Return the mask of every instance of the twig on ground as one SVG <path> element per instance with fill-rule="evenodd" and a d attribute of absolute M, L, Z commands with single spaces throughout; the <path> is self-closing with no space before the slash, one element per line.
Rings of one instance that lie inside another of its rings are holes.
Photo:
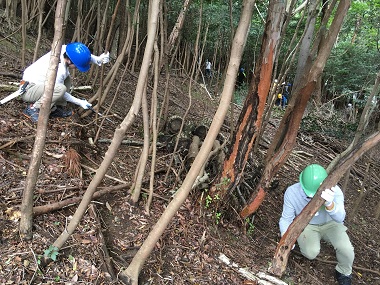
<path fill-rule="evenodd" d="M 101 246 L 101 250 L 103 254 L 100 255 L 101 260 L 102 258 L 103 263 L 103 267 L 105 271 L 109 274 L 112 280 L 116 280 L 116 275 L 114 271 L 114 269 L 111 263 L 111 259 L 102 231 L 102 226 L 99 218 L 96 211 L 96 205 L 92 204 L 91 204 L 89 208 L 90 210 L 90 215 L 95 219 L 96 223 L 98 226 L 98 232 L 99 242 Z"/>
<path fill-rule="evenodd" d="M 3 145 L 0 146 L 0 150 L 1 149 L 5 148 L 9 146 L 13 146 L 15 143 L 31 139 L 35 138 L 35 135 L 34 134 L 29 136 L 19 138 L 15 138 L 8 142 Z"/>

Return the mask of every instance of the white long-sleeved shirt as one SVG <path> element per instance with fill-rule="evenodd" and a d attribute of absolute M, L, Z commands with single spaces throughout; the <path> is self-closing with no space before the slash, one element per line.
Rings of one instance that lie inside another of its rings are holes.
<path fill-rule="evenodd" d="M 31 83 L 40 84 L 44 84 L 47 78 L 47 73 L 49 66 L 51 51 L 46 54 L 40 58 L 28 67 L 25 70 L 23 74 L 23 80 L 28 81 Z M 55 84 L 59 83 L 64 84 L 65 79 L 70 75 L 68 66 L 66 66 L 63 55 L 66 51 L 66 45 L 62 45 L 60 57 L 60 61 L 58 65 L 57 75 Z"/>
<path fill-rule="evenodd" d="M 283 208 L 282 215 L 280 219 L 279 224 L 281 235 L 283 235 L 286 231 L 295 218 L 295 217 L 299 215 L 303 209 L 309 202 L 312 198 L 307 197 L 300 183 L 296 183 L 286 189 L 284 196 L 284 203 Z M 331 211 L 327 211 L 324 206 L 322 206 L 308 224 L 319 225 L 324 224 L 333 220 L 339 223 L 343 223 L 346 214 L 344 206 L 344 196 L 342 191 L 337 185 L 335 189 L 334 203 L 334 207 Z"/>

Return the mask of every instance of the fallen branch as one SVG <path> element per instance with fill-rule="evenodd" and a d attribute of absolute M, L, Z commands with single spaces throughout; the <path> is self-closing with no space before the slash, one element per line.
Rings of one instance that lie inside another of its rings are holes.
<path fill-rule="evenodd" d="M 128 140 L 124 140 L 120 143 L 124 145 L 137 146 L 143 146 L 143 141 L 130 140 L 126 139 Z M 113 141 L 110 139 L 100 139 L 99 138 L 98 143 L 110 143 Z M 162 146 L 162 144 L 158 143 L 157 144 L 158 146 Z"/>
<path fill-rule="evenodd" d="M 221 261 L 226 264 L 234 270 L 241 274 L 243 277 L 249 280 L 259 282 L 256 284 L 267 285 L 286 285 L 288 284 L 279 279 L 275 277 L 269 275 L 262 272 L 258 272 L 257 274 L 254 273 L 249 271 L 248 269 L 239 267 L 239 265 L 234 262 L 231 261 L 227 256 L 222 253 L 221 253 L 218 258 Z"/>
<path fill-rule="evenodd" d="M 76 197 L 68 199 L 67 199 L 54 203 L 41 206 L 37 206 L 33 208 L 33 215 L 39 215 L 47 213 L 64 208 L 65 207 L 77 204 L 78 203 L 82 200 L 83 196 L 78 196 L 80 197 Z M 92 198 L 95 199 L 100 197 L 106 194 L 108 194 L 114 191 L 118 191 L 125 188 L 130 187 L 130 185 L 124 184 L 123 185 L 119 185 L 114 187 L 106 188 L 106 189 L 95 192 Z"/>
<path fill-rule="evenodd" d="M 110 179 L 114 180 L 120 183 L 127 184 L 128 182 L 114 177 L 109 175 L 105 174 L 105 178 L 106 177 Z M 82 167 L 92 172 L 96 172 L 96 169 L 94 169 L 90 167 L 83 164 L 81 164 Z"/>
<path fill-rule="evenodd" d="M 12 146 L 16 143 L 27 140 L 35 138 L 35 135 L 31 135 L 29 136 L 17 138 L 15 138 L 0 146 L 0 150 L 7 147 Z"/>
<path fill-rule="evenodd" d="M 102 233 L 102 228 L 100 220 L 96 212 L 96 205 L 92 204 L 91 204 L 89 208 L 90 210 L 90 214 L 95 220 L 98 226 L 98 231 L 99 242 L 101 246 L 101 252 L 100 256 L 103 261 L 103 267 L 106 272 L 110 275 L 112 281 L 116 279 L 116 275 L 114 271 L 114 269 L 111 263 L 111 259 L 104 237 Z"/>
<path fill-rule="evenodd" d="M 33 215 L 39 215 L 47 213 L 80 203 L 81 199 L 82 201 L 83 196 L 78 196 L 80 197 L 76 197 L 68 199 L 63 200 L 58 202 L 45 205 L 41 206 L 37 206 L 33 208 Z M 128 188 L 130 188 L 131 184 L 120 184 L 120 185 L 109 187 L 96 191 L 93 196 L 93 200 L 102 196 L 113 192 L 122 190 Z M 165 201 L 169 201 L 169 198 L 164 197 L 160 195 L 154 193 L 153 196 L 157 198 L 161 199 Z M 148 190 L 144 189 L 142 189 L 143 192 L 148 193 Z M 48 192 L 51 193 L 52 191 Z"/>

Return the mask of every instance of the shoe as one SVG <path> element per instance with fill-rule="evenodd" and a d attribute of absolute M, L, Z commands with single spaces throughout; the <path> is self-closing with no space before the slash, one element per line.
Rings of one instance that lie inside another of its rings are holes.
<path fill-rule="evenodd" d="M 335 269 L 335 274 L 336 280 L 337 280 L 339 285 L 351 285 L 352 283 L 352 275 L 344 275 L 336 270 Z"/>
<path fill-rule="evenodd" d="M 28 105 L 24 111 L 23 110 L 23 114 L 29 118 L 32 122 L 36 123 L 38 121 L 39 113 L 39 109 L 33 107 L 33 105 Z"/>
<path fill-rule="evenodd" d="M 57 106 L 55 110 L 50 113 L 50 118 L 63 118 L 67 117 L 72 116 L 73 112 L 70 110 L 64 110 L 62 107 L 58 106 Z"/>

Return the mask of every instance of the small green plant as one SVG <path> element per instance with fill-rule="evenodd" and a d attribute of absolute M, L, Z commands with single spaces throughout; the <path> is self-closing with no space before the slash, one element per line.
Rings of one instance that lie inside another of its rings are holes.
<path fill-rule="evenodd" d="M 205 199 L 205 208 L 208 208 L 212 202 L 213 200 L 213 199 L 208 193 Z"/>
<path fill-rule="evenodd" d="M 217 212 L 216 214 L 215 212 L 216 224 L 219 224 L 221 217 L 222 213 L 221 212 Z"/>
<path fill-rule="evenodd" d="M 249 218 L 245 218 L 247 219 L 245 220 L 248 225 L 247 233 L 248 235 L 252 235 L 255 227 L 251 221 L 250 222 Z"/>
<path fill-rule="evenodd" d="M 231 179 L 226 177 L 223 177 L 221 183 L 224 185 L 228 185 L 230 183 Z"/>
<path fill-rule="evenodd" d="M 57 276 L 54 278 L 55 282 L 59 282 L 60 280 L 60 276 Z"/>
<path fill-rule="evenodd" d="M 53 260 L 54 261 L 56 261 L 56 259 L 59 253 L 58 252 L 58 248 L 56 246 L 50 245 L 48 249 L 44 251 L 44 256 Z"/>
<path fill-rule="evenodd" d="M 221 190 L 222 188 L 222 186 L 226 186 L 230 183 L 231 179 L 226 177 L 222 177 L 224 178 L 221 178 L 221 182 L 215 185 L 218 190 Z"/>

